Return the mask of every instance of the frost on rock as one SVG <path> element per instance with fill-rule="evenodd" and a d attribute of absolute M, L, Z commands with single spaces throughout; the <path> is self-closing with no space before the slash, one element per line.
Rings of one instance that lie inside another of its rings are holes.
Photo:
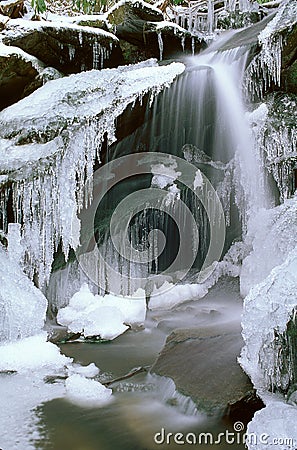
<path fill-rule="evenodd" d="M 24 274 L 14 258 L 15 254 L 10 257 L 0 243 L 0 337 L 0 341 L 9 341 L 24 338 L 40 332 L 44 325 L 47 306 L 47 301 L 44 296 Z"/>
<path fill-rule="evenodd" d="M 296 313 L 297 301 L 296 297 L 297 281 L 297 247 L 296 245 L 284 263 L 274 268 L 265 280 L 252 288 L 244 302 L 244 310 L 242 324 L 245 346 L 242 351 L 240 362 L 245 371 L 249 374 L 256 388 L 262 390 L 278 391 L 282 393 L 287 393 L 289 389 L 296 382 L 297 374 L 296 347 Z"/>
<path fill-rule="evenodd" d="M 255 98 L 262 98 L 266 91 L 273 84 L 280 87 L 281 79 L 282 49 L 285 42 L 283 35 L 285 30 L 290 30 L 296 24 L 297 10 L 297 2 L 288 0 L 282 3 L 275 17 L 270 21 L 262 32 L 258 35 L 258 41 L 261 48 L 260 53 L 253 58 L 246 71 L 245 82 L 247 91 Z"/>
<path fill-rule="evenodd" d="M 247 448 L 250 450 L 265 450 L 274 448 L 278 450 L 293 450 L 297 444 L 297 424 L 296 419 L 297 409 L 285 403 L 278 399 L 276 399 L 264 408 L 256 412 L 252 420 L 248 425 L 247 430 L 248 439 L 247 440 Z"/>
<path fill-rule="evenodd" d="M 248 294 L 250 288 L 263 281 L 269 274 L 273 268 L 284 262 L 288 254 L 297 244 L 297 195 L 296 197 L 286 200 L 283 204 L 269 210 L 262 210 L 254 217 L 249 221 L 248 232 L 245 241 L 246 245 L 252 249 L 249 255 L 243 260 L 240 279 L 241 289 L 241 294 L 244 296 Z"/>
<path fill-rule="evenodd" d="M 70 300 L 69 305 L 64 308 L 60 309 L 57 315 L 57 321 L 62 325 L 67 326 L 69 331 L 76 333 L 81 333 L 86 337 L 91 337 L 98 336 L 102 339 L 107 340 L 113 340 L 128 329 L 128 325 L 133 326 L 138 326 L 143 324 L 146 316 L 146 305 L 145 292 L 142 290 L 137 291 L 134 296 L 128 297 L 117 297 L 111 294 L 105 295 L 104 297 L 92 294 L 87 285 L 83 285 L 80 290 Z"/>
<path fill-rule="evenodd" d="M 0 219 L 0 228 L 6 234 L 8 221 L 7 214 L 8 205 L 11 200 L 15 222 L 22 224 L 22 240 L 24 248 L 24 270 L 31 278 L 38 273 L 39 286 L 44 285 L 50 275 L 54 252 L 62 239 L 63 251 L 67 259 L 69 248 L 76 248 L 79 243 L 80 223 L 76 215 L 84 205 L 88 205 L 92 197 L 93 166 L 96 159 L 100 160 L 100 147 L 105 133 L 110 144 L 115 140 L 115 120 L 124 111 L 127 106 L 148 93 L 154 98 L 160 91 L 171 84 L 175 77 L 184 71 L 184 64 L 174 63 L 160 68 L 153 59 L 144 63 L 137 65 L 78 74 L 51 81 L 26 98 L 0 112 L 1 130 L 0 175 L 5 175 L 0 191 L 1 214 Z"/>
<path fill-rule="evenodd" d="M 105 406 L 107 404 L 112 400 L 112 390 L 107 388 L 98 381 L 88 379 L 78 374 L 74 374 L 67 378 L 66 383 L 66 399 L 75 404 L 82 407 L 86 407 L 93 408 Z"/>

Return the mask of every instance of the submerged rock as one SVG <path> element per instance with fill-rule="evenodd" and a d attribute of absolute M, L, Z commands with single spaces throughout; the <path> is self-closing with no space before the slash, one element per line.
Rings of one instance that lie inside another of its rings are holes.
<path fill-rule="evenodd" d="M 18 20 L 10 21 L 3 33 L 3 42 L 7 45 L 11 45 L 16 46 L 38 58 L 46 64 L 55 68 L 66 74 L 75 73 L 86 70 L 99 69 L 118 66 L 123 60 L 117 37 L 110 33 L 99 28 L 86 26 L 82 26 L 64 21 L 58 22 L 49 22 L 45 21 L 37 22 L 23 20 Z"/>
<path fill-rule="evenodd" d="M 237 361 L 243 343 L 238 324 L 238 331 L 230 331 L 228 325 L 224 326 L 220 325 L 214 328 L 188 329 L 179 329 L 172 332 L 167 339 L 165 346 L 152 368 L 153 372 L 173 379 L 177 388 L 182 394 L 190 396 L 196 403 L 199 409 L 211 414 L 224 414 L 227 408 L 246 397 L 253 389 L 252 384 L 241 368 Z"/>

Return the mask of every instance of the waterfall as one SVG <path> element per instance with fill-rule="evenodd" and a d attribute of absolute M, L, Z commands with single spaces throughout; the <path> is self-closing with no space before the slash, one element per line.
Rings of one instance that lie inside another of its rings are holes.
<path fill-rule="evenodd" d="M 168 154 L 168 160 L 161 164 L 164 175 L 156 176 L 152 165 L 151 174 L 122 181 L 104 198 L 94 217 L 96 241 L 104 260 L 113 271 L 108 273 L 90 248 L 83 258 L 83 270 L 95 285 L 99 284 L 102 292 L 109 292 L 115 283 L 119 284 L 118 290 L 121 295 L 131 294 L 140 286 L 139 279 L 148 279 L 154 275 L 168 274 L 162 279 L 176 280 L 176 273 L 167 273 L 166 269 L 174 259 L 183 240 L 194 244 L 196 229 L 190 226 L 179 204 L 184 204 L 190 209 L 193 220 L 198 226 L 199 248 L 189 248 L 189 253 L 193 254 L 193 268 L 200 271 L 210 243 L 210 222 L 205 208 L 189 188 L 181 185 L 170 158 L 177 157 L 189 162 L 208 178 L 219 195 L 224 209 L 227 231 L 224 253 L 228 250 L 233 240 L 241 237 L 241 229 L 245 230 L 248 219 L 254 212 L 267 205 L 267 197 L 264 164 L 258 154 L 244 106 L 241 88 L 249 50 L 243 47 L 222 52 L 209 50 L 202 55 L 187 59 L 187 71 L 172 84 L 171 89 L 163 91 L 146 109 L 144 123 L 130 135 L 108 148 L 106 159 L 108 163 L 135 152 L 155 154 Z M 111 217 L 106 217 L 106 210 L 110 216 L 119 203 L 135 191 L 155 186 L 164 192 L 163 200 L 151 207 L 143 203 L 142 208 L 134 214 L 127 230 L 131 247 L 145 254 L 146 263 L 133 262 L 129 255 L 122 256 L 114 246 L 110 234 L 109 221 Z M 65 288 L 68 297 L 75 292 L 55 275 L 55 289 L 50 285 L 51 295 L 58 308 L 59 296 L 65 300 Z M 160 234 L 151 231 L 159 229 L 166 238 L 165 248 L 160 252 Z M 64 292 L 56 292 L 63 285 Z M 166 211 L 160 211 L 166 204 Z M 174 220 L 179 223 L 177 229 Z"/>

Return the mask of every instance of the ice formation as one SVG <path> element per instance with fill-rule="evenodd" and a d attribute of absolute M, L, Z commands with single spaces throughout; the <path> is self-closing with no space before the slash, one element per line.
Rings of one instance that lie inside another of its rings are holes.
<path fill-rule="evenodd" d="M 154 59 L 143 63 L 118 69 L 106 69 L 99 72 L 93 71 L 70 76 L 64 79 L 53 80 L 23 100 L 1 112 L 0 117 L 2 124 L 1 141 L 4 151 L 0 158 L 5 165 L 6 183 L 0 192 L 0 201 L 3 213 L 2 220 L 2 229 L 7 232 L 7 207 L 11 193 L 15 222 L 22 223 L 22 241 L 24 248 L 24 265 L 26 273 L 32 278 L 37 273 L 40 286 L 44 285 L 50 275 L 53 255 L 61 239 L 63 243 L 63 250 L 67 258 L 69 247 L 76 248 L 79 242 L 79 222 L 77 215 L 83 205 L 90 203 L 92 192 L 93 165 L 96 158 L 100 159 L 100 147 L 104 134 L 107 133 L 109 142 L 114 142 L 115 121 L 128 105 L 148 92 L 153 97 L 172 82 L 185 69 L 181 63 L 174 63 L 165 67 L 158 67 Z"/>
<path fill-rule="evenodd" d="M 78 374 L 74 374 L 67 378 L 66 383 L 66 399 L 73 403 L 78 405 L 82 407 L 93 408 L 105 406 L 107 404 L 112 400 L 112 390 L 107 388 L 98 381 L 88 379 Z"/>
<path fill-rule="evenodd" d="M 290 371 L 294 369 L 289 367 L 287 372 L 282 375 L 282 371 L 285 369 L 280 359 L 281 355 L 278 352 L 278 344 L 275 332 L 279 334 L 284 333 L 291 316 L 294 312 L 296 305 L 297 267 L 297 245 L 289 255 L 284 263 L 274 268 L 265 280 L 252 288 L 244 302 L 244 312 L 242 321 L 243 333 L 245 344 L 240 361 L 244 369 L 250 376 L 256 388 L 263 389 L 271 389 L 278 388 L 284 391 L 288 388 L 290 377 Z"/>
<path fill-rule="evenodd" d="M 108 340 L 113 340 L 128 329 L 128 325 L 133 326 L 138 326 L 143 324 L 146 316 L 146 305 L 145 292 L 141 290 L 135 292 L 135 294 L 129 298 L 113 296 L 111 293 L 102 297 L 91 293 L 87 285 L 83 285 L 80 290 L 71 298 L 68 306 L 59 310 L 57 317 L 58 323 L 67 326 L 69 331 L 76 333 L 81 333 L 86 337 L 100 336 L 101 339 Z"/>
<path fill-rule="evenodd" d="M 241 292 L 243 296 L 247 295 L 251 287 L 263 281 L 269 274 L 273 268 L 284 262 L 288 254 L 297 244 L 297 199 L 296 194 L 292 199 L 288 199 L 282 204 L 277 207 L 267 210 L 263 209 L 256 215 L 250 219 L 247 236 L 244 243 L 251 248 L 250 254 L 243 260 L 240 279 L 241 287 Z"/>
<path fill-rule="evenodd" d="M 0 243 L 0 276 L 1 280 L 0 287 L 0 341 L 10 341 L 27 337 L 40 332 L 44 325 L 47 306 L 47 301 L 44 296 L 23 273 L 16 259 L 17 256 L 16 247 L 14 247 L 14 252 L 9 254 Z"/>

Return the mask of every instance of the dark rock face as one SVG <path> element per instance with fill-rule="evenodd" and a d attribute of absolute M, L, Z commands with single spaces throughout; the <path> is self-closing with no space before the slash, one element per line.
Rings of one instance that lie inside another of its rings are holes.
<path fill-rule="evenodd" d="M 191 397 L 196 403 L 200 409 L 210 414 L 218 414 L 223 415 L 227 409 L 232 410 L 232 406 L 247 396 L 253 389 L 252 384 L 237 362 L 243 343 L 240 331 L 228 331 L 228 326 L 221 325 L 215 328 L 195 329 L 177 329 L 168 336 L 166 344 L 154 365 L 152 371 L 158 374 L 172 378 L 180 392 Z"/>
<path fill-rule="evenodd" d="M 33 55 L 42 61 L 48 66 L 52 66 L 62 72 L 67 74 L 80 72 L 86 70 L 115 67 L 123 62 L 122 54 L 116 37 L 110 33 L 105 32 L 98 29 L 73 25 L 57 25 L 49 22 L 35 23 L 23 21 L 20 23 L 10 23 L 4 33 L 3 42 L 7 45 L 11 45 L 16 46 Z"/>
<path fill-rule="evenodd" d="M 13 19 L 22 17 L 25 11 L 24 10 L 24 0 L 8 0 L 4 1 L 0 1 L 0 13 Z"/>
<path fill-rule="evenodd" d="M 297 96 L 297 25 L 296 25 L 285 34 L 285 43 L 282 54 L 282 62 L 281 85 L 282 89 L 286 92 L 296 94 Z"/>
<path fill-rule="evenodd" d="M 33 66 L 32 61 L 17 53 L 8 55 L 4 55 L 0 53 L 0 110 L 14 103 L 32 92 L 43 84 L 42 79 L 38 79 L 39 71 Z"/>

